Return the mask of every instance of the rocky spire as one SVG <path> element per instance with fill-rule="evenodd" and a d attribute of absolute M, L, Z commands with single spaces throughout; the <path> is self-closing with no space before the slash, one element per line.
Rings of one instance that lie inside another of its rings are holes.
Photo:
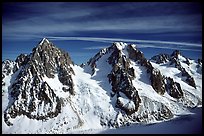
<path fill-rule="evenodd" d="M 71 76 L 74 72 L 71 66 L 73 64 L 69 55 L 69 54 L 62 50 L 57 48 L 53 43 L 49 41 L 44 37 L 39 44 L 33 49 L 31 54 L 27 55 L 22 54 L 17 57 L 16 62 L 15 68 L 14 72 L 18 75 L 16 77 L 11 84 L 10 97 L 11 97 L 9 106 L 5 112 L 4 118 L 6 123 L 11 125 L 8 118 L 14 118 L 19 115 L 23 114 L 32 119 L 43 120 L 43 119 L 52 118 L 58 115 L 61 111 L 61 103 L 59 97 L 54 93 L 60 90 L 53 90 L 46 81 L 43 80 L 44 77 L 51 78 L 49 79 L 58 78 L 63 85 L 62 91 L 67 92 L 73 95 L 74 91 L 73 87 L 74 87 L 73 81 Z M 39 107 L 42 107 L 43 111 L 40 110 Z M 18 73 L 16 71 L 19 70 Z"/>

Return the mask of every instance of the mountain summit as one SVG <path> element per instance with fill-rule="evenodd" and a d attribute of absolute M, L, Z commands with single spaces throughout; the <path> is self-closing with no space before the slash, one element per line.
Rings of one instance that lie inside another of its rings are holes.
<path fill-rule="evenodd" d="M 9 104 L 4 113 L 4 119 L 7 124 L 10 125 L 12 124 L 9 122 L 10 118 L 16 118 L 17 116 L 24 115 L 31 119 L 35 119 L 39 120 L 56 117 L 61 111 L 61 103 L 59 98 L 56 94 L 61 90 L 65 92 L 74 93 L 73 86 L 73 82 L 71 76 L 74 72 L 70 65 L 72 65 L 72 61 L 67 53 L 59 49 L 46 39 L 44 38 L 37 47 L 33 49 L 32 53 L 29 55 L 25 55 L 23 54 L 19 55 L 15 61 L 15 65 L 13 70 L 13 74 L 11 78 L 11 83 L 9 87 L 9 91 L 8 91 L 10 99 L 9 100 Z M 51 88 L 49 84 L 48 79 L 57 79 L 62 84 L 61 88 Z"/>
<path fill-rule="evenodd" d="M 97 129 L 105 127 L 111 127 L 115 128 L 132 124 L 133 123 L 143 123 L 147 124 L 152 123 L 156 123 L 171 119 L 178 115 L 189 114 L 188 108 L 193 108 L 198 106 L 202 106 L 202 60 L 195 61 L 185 57 L 177 50 L 170 54 L 159 54 L 153 57 L 149 60 L 145 58 L 143 52 L 140 51 L 135 44 L 128 44 L 121 42 L 115 42 L 107 48 L 101 50 L 86 63 L 81 67 L 73 64 L 69 54 L 58 48 L 51 42 L 47 39 L 43 38 L 30 54 L 20 54 L 15 61 L 7 60 L 2 62 L 2 120 L 3 133 L 70 133 L 78 130 Z M 22 123 L 29 123 L 31 127 L 24 125 L 20 128 L 18 126 Z"/>

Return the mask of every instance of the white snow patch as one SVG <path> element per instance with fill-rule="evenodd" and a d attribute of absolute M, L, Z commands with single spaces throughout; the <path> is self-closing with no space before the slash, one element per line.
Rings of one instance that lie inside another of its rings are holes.
<path fill-rule="evenodd" d="M 48 84 L 54 91 L 57 96 L 64 98 L 68 97 L 70 95 L 69 92 L 65 92 L 61 89 L 64 87 L 68 87 L 65 85 L 64 85 L 60 82 L 57 74 L 55 74 L 54 78 L 48 78 L 47 76 L 41 77 L 44 79 L 42 80 L 48 83 Z"/>
<path fill-rule="evenodd" d="M 135 109 L 135 105 L 134 102 L 126 98 L 120 97 L 118 97 L 118 99 L 122 104 L 122 105 L 128 109 Z"/>
<path fill-rule="evenodd" d="M 116 47 L 120 50 L 123 50 L 127 45 L 127 43 L 119 42 L 115 42 Z"/>

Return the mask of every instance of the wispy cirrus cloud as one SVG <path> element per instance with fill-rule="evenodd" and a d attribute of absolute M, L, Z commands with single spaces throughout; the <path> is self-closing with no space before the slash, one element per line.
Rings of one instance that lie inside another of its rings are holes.
<path fill-rule="evenodd" d="M 109 46 L 92 46 L 90 47 L 86 47 L 82 49 L 91 50 L 96 50 L 106 48 Z"/>
<path fill-rule="evenodd" d="M 166 16 L 156 16 L 154 17 L 139 17 L 126 19 L 104 20 L 91 21 L 81 22 L 71 22 L 67 21 L 59 23 L 57 19 L 55 20 L 47 18 L 41 17 L 37 17 L 29 18 L 25 20 L 19 20 L 9 23 L 3 23 L 2 25 L 3 35 L 6 37 L 13 38 L 18 37 L 22 37 L 26 35 L 30 37 L 33 37 L 33 35 L 37 36 L 46 35 L 52 35 L 56 33 L 60 33 L 62 34 L 66 33 L 68 35 L 72 35 L 80 33 L 80 32 L 99 31 L 122 32 L 126 33 L 130 32 L 141 33 L 155 33 L 168 32 L 172 32 L 197 31 L 201 31 L 201 26 L 197 20 L 193 22 L 192 18 L 187 18 L 183 16 L 169 16 L 167 19 Z M 62 17 L 63 19 L 66 14 L 64 14 L 60 16 Z M 187 22 L 189 23 L 184 23 Z"/>
<path fill-rule="evenodd" d="M 17 43 L 19 45 L 25 45 L 25 48 L 32 48 L 31 45 L 27 45 L 27 42 L 34 42 L 46 37 L 52 41 L 59 41 L 59 45 L 63 45 L 68 41 L 72 41 L 69 43 L 74 43 L 77 41 L 78 46 L 68 46 L 64 48 L 71 52 L 72 56 L 77 57 L 79 61 L 87 56 L 94 55 L 91 53 L 83 54 L 84 51 L 91 52 L 102 48 L 109 43 L 120 41 L 130 43 L 134 43 L 141 48 L 167 48 L 178 48 L 184 50 L 199 50 L 203 47 L 201 46 L 202 36 L 202 4 L 198 3 L 190 2 L 177 3 L 177 2 L 170 3 L 166 2 L 107 2 L 23 2 L 19 3 L 5 2 L 2 5 L 2 32 L 3 56 L 7 55 L 5 50 L 16 50 L 16 46 L 10 46 Z M 181 40 L 186 42 L 175 42 L 168 39 L 174 39 L 175 37 L 177 41 Z M 84 41 L 93 41 L 89 46 L 89 42 L 84 46 Z M 201 43 L 191 43 L 186 41 L 197 41 Z M 153 40 L 139 40 L 141 39 L 155 39 Z"/>
<path fill-rule="evenodd" d="M 51 3 L 23 3 L 17 4 L 7 3 L 3 5 L 3 11 L 2 27 L 3 39 L 16 40 L 25 40 L 25 38 L 33 38 L 51 35 L 79 35 L 83 32 L 102 32 L 104 31 L 118 33 L 149 33 L 176 32 L 200 32 L 202 28 L 202 15 L 199 10 L 200 9 L 198 5 L 193 3 L 170 3 L 172 4 L 164 3 L 116 3 L 73 3 L 62 3 L 54 2 L 56 3 L 49 2 Z M 197 9 L 192 10 L 197 7 Z"/>
<path fill-rule="evenodd" d="M 119 41 L 123 42 L 127 42 L 142 43 L 151 43 L 158 44 L 156 43 L 163 44 L 179 45 L 191 46 L 198 47 L 202 47 L 202 44 L 198 43 L 192 43 L 182 42 L 166 41 L 150 40 L 142 40 L 130 39 L 114 38 L 108 38 L 92 37 L 55 37 L 52 36 L 48 37 L 49 39 L 56 40 L 77 40 L 90 41 L 105 42 L 110 43 L 115 42 L 119 42 Z"/>
<path fill-rule="evenodd" d="M 166 41 L 148 40 L 139 40 L 131 39 L 113 38 L 108 38 L 90 37 L 47 37 L 50 39 L 54 41 L 55 40 L 60 40 L 64 41 L 75 40 L 99 42 L 111 43 L 110 44 L 114 42 L 123 42 L 132 43 L 136 44 L 138 48 L 153 48 L 170 49 L 175 49 L 197 51 L 202 51 L 202 44 L 198 43 L 192 43 L 182 42 Z M 83 49 L 94 50 L 102 49 L 108 47 L 109 45 L 105 46 L 92 46 L 83 48 Z"/>
<path fill-rule="evenodd" d="M 171 49 L 176 50 L 180 49 L 178 50 L 192 51 L 202 52 L 202 49 L 198 49 L 190 48 L 185 47 L 185 45 L 181 46 L 177 47 L 179 46 L 165 46 L 159 45 L 161 46 L 157 45 L 147 44 L 140 44 L 142 43 L 136 45 L 138 46 L 136 47 L 141 48 L 151 48 L 166 49 Z"/>

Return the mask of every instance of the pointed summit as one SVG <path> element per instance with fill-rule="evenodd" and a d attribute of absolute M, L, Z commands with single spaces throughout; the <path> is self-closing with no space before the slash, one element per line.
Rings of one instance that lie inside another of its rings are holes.
<path fill-rule="evenodd" d="M 33 48 L 32 52 L 33 50 L 33 55 L 36 51 L 37 53 L 44 50 L 51 50 L 53 48 L 58 48 L 56 47 L 55 47 L 53 43 L 48 40 L 47 38 L 43 38 L 36 46 L 37 47 Z"/>
<path fill-rule="evenodd" d="M 178 58 L 178 55 L 182 55 L 181 54 L 179 50 L 174 50 L 176 51 L 172 51 L 174 52 L 170 55 L 173 56 L 176 58 Z"/>
<path fill-rule="evenodd" d="M 117 48 L 119 50 L 123 50 L 127 45 L 127 43 L 119 42 L 114 42 L 112 46 Z"/>
<path fill-rule="evenodd" d="M 10 122 L 9 118 L 14 118 L 19 115 L 24 115 L 31 119 L 42 120 L 56 117 L 61 111 L 61 107 L 62 105 L 57 94 L 62 91 L 65 94 L 69 93 L 73 95 L 74 93 L 73 83 L 72 76 L 74 72 L 71 66 L 72 65 L 72 61 L 68 53 L 58 48 L 51 42 L 50 42 L 44 37 L 39 44 L 33 49 L 32 53 L 28 55 L 22 54 L 18 56 L 15 62 L 14 70 L 4 71 L 9 75 L 13 71 L 15 72 L 18 71 L 15 81 L 11 83 L 11 87 L 10 89 L 11 93 L 9 95 L 13 98 L 15 102 L 13 103 L 6 109 L 4 118 L 7 125 L 12 125 L 12 121 Z M 61 84 L 62 84 L 61 88 L 52 88 L 49 81 L 57 80 Z M 35 108 L 40 107 L 42 108 Z"/>
<path fill-rule="evenodd" d="M 50 43 L 48 39 L 47 38 L 43 38 L 39 43 L 39 45 L 42 45 L 44 43 L 48 43 L 49 44 Z"/>

